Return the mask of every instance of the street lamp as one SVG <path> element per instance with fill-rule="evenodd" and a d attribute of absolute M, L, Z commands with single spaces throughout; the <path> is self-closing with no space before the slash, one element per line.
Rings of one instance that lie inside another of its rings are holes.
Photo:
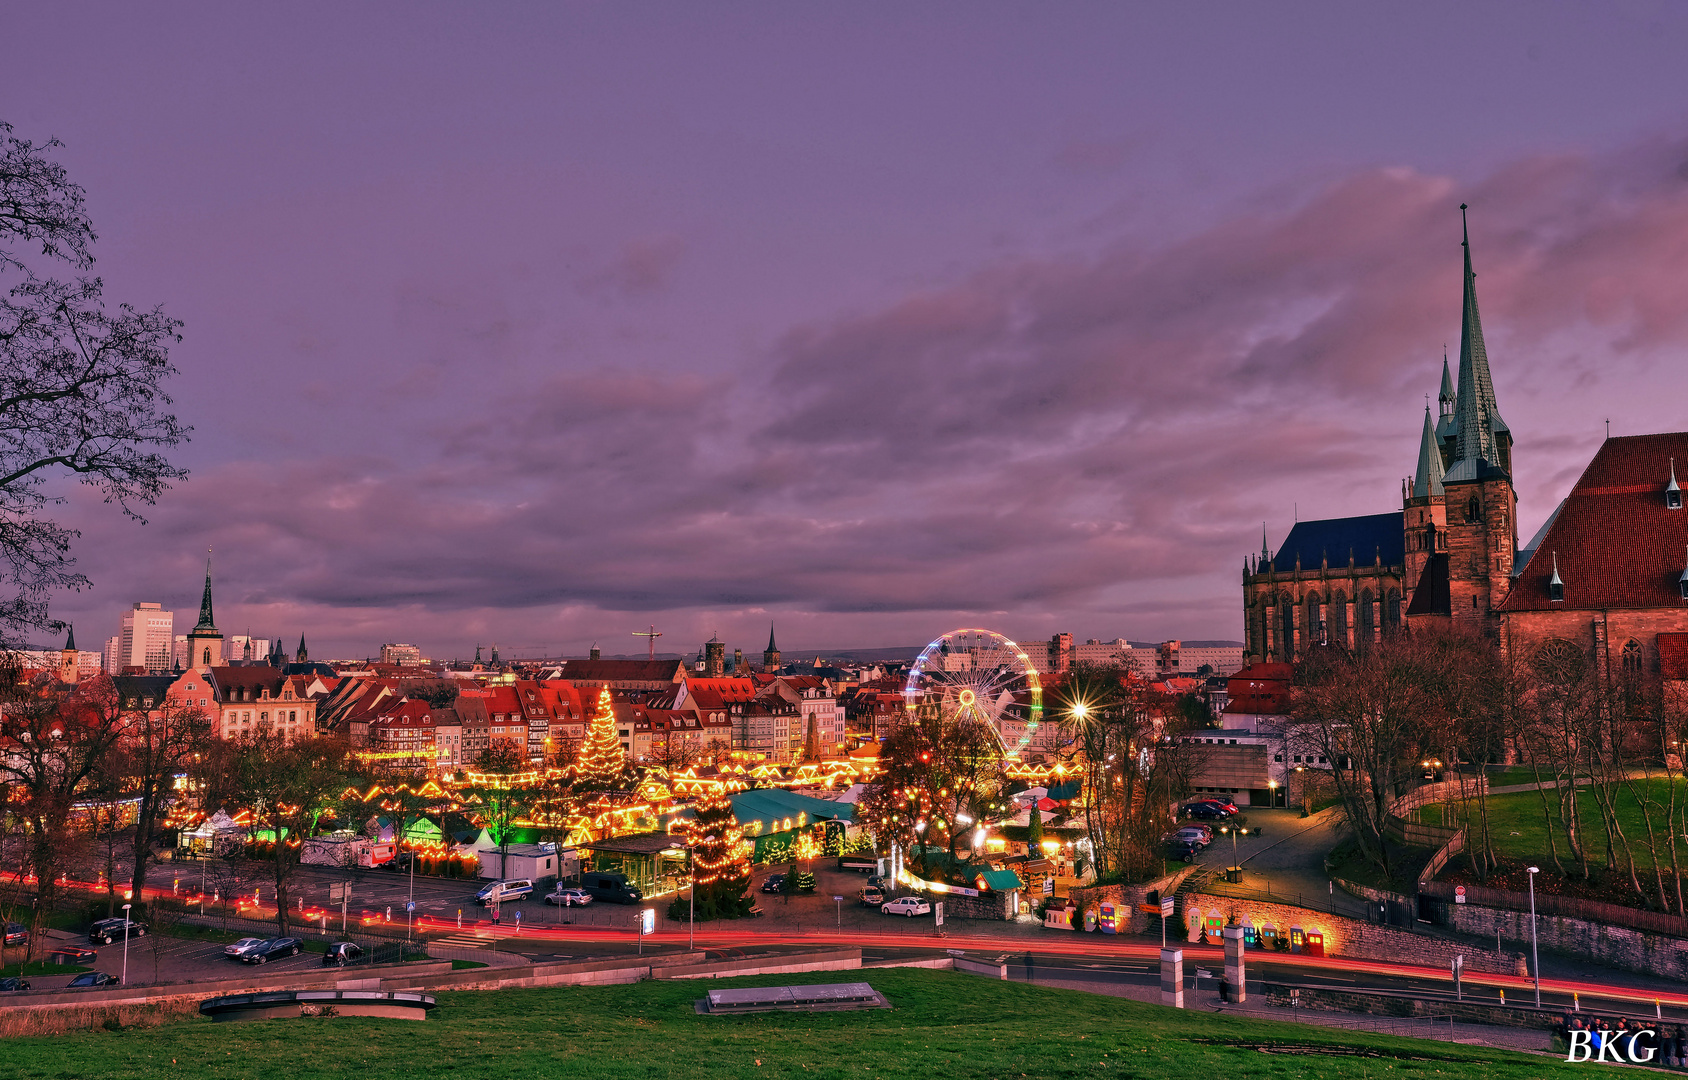
<path fill-rule="evenodd" d="M 1532 948 L 1532 965 L 1534 969 L 1535 1003 L 1537 1008 L 1541 1007 L 1540 977 L 1534 893 L 1534 877 L 1539 871 L 1539 867 L 1532 866 L 1527 868 L 1529 876 L 1529 889 L 1531 910 Z"/>
<path fill-rule="evenodd" d="M 129 936 L 131 903 L 124 903 L 123 908 L 125 913 L 124 942 L 122 974 L 122 985 L 126 985 L 127 965 L 127 947 Z"/>
<path fill-rule="evenodd" d="M 1246 835 L 1248 830 L 1242 827 L 1228 826 L 1221 826 L 1220 831 L 1230 833 L 1233 843 L 1233 865 L 1230 869 L 1240 875 L 1240 865 L 1238 861 L 1238 853 L 1237 844 L 1239 835 Z"/>

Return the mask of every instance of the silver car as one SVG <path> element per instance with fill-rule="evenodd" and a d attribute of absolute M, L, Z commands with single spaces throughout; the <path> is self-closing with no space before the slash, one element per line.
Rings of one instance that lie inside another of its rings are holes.
<path fill-rule="evenodd" d="M 227 958 L 240 959 L 247 953 L 264 944 L 265 938 L 246 937 L 238 940 L 225 947 L 224 954 Z"/>

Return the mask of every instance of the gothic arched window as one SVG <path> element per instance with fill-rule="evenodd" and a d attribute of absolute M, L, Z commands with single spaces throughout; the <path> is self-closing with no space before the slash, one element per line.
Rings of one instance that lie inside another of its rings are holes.
<path fill-rule="evenodd" d="M 1475 523 L 1481 520 L 1481 506 L 1477 495 L 1472 495 L 1467 502 L 1465 519 L 1467 523 Z"/>
<path fill-rule="evenodd" d="M 1287 661 L 1293 659 L 1295 652 L 1294 605 L 1292 601 L 1286 598 L 1281 605 L 1281 659 Z"/>
<path fill-rule="evenodd" d="M 1327 619 L 1327 640 L 1333 643 L 1346 645 L 1348 638 L 1348 603 L 1345 594 L 1337 591 L 1332 598 Z"/>
<path fill-rule="evenodd" d="M 1621 654 L 1622 671 L 1625 682 L 1633 686 L 1639 683 L 1642 673 L 1642 647 L 1634 640 L 1630 640 L 1623 646 Z"/>
<path fill-rule="evenodd" d="M 1312 593 L 1305 598 L 1305 618 L 1303 624 L 1304 641 L 1309 645 L 1324 643 L 1323 630 L 1323 618 L 1321 610 L 1321 599 L 1318 593 Z"/>
<path fill-rule="evenodd" d="M 1383 622 L 1386 632 L 1392 633 L 1398 629 L 1401 623 L 1401 593 L 1397 590 L 1391 589 L 1388 594 L 1384 612 Z"/>
<path fill-rule="evenodd" d="M 1356 613 L 1356 643 L 1360 648 L 1373 643 L 1375 632 L 1375 601 L 1372 593 L 1368 588 L 1359 595 Z"/>

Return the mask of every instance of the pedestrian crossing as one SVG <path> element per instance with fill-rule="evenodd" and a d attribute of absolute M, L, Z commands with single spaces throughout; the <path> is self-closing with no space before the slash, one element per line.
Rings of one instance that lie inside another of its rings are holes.
<path fill-rule="evenodd" d="M 490 939 L 482 937 L 477 934 L 461 933 L 433 940 L 433 944 L 455 947 L 474 948 L 485 947 L 491 944 Z"/>

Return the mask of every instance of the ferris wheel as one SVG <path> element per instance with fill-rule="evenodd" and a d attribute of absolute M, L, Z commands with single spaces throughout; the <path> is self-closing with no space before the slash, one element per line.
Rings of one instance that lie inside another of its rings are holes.
<path fill-rule="evenodd" d="M 925 647 L 911 668 L 904 692 L 905 709 L 911 714 L 923 705 L 934 706 L 961 721 L 974 721 L 988 724 L 998 735 L 1006 757 L 1015 758 L 1031 744 L 1042 717 L 1042 690 L 1039 676 L 1023 647 L 1002 635 L 985 629 L 965 628 L 945 633 Z"/>

